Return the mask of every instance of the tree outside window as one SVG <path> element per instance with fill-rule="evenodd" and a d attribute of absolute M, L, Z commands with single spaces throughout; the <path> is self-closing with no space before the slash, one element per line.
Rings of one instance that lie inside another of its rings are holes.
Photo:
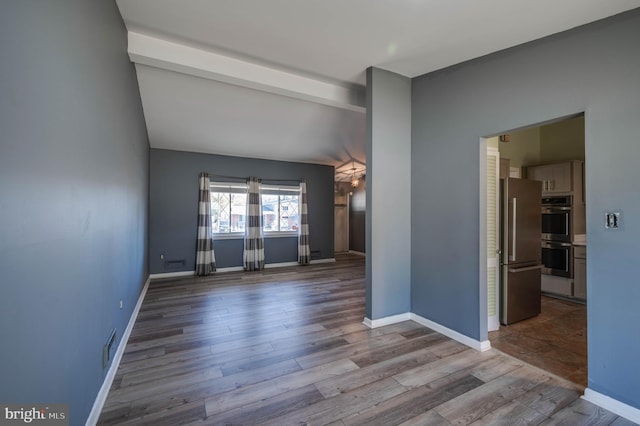
<path fill-rule="evenodd" d="M 299 196 L 298 189 L 294 187 L 268 187 L 263 190 L 262 199 L 263 227 L 265 233 L 272 232 L 297 232 L 299 225 Z"/>
<path fill-rule="evenodd" d="M 212 233 L 219 234 L 244 233 L 245 230 L 246 208 L 247 197 L 246 192 L 246 186 L 237 185 L 233 186 L 211 185 L 211 205 Z"/>
<path fill-rule="evenodd" d="M 247 195 L 247 187 L 243 184 L 211 183 L 211 205 L 212 233 L 220 235 L 243 234 L 245 231 Z M 289 232 L 297 232 L 299 227 L 299 188 L 263 185 L 261 192 L 263 227 L 264 233 Z"/>

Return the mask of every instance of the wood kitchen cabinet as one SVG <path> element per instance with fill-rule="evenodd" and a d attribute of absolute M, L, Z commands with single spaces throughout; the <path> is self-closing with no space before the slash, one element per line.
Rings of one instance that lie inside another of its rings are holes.
<path fill-rule="evenodd" d="M 574 246 L 574 282 L 573 297 L 581 299 L 586 300 L 587 295 L 586 288 L 586 246 Z"/>
<path fill-rule="evenodd" d="M 582 195 L 582 184 L 583 162 L 577 160 L 559 163 L 533 166 L 527 167 L 527 179 L 537 180 L 542 182 L 542 195 L 573 194 L 575 199 L 577 195 L 579 199 L 574 201 L 581 201 Z"/>

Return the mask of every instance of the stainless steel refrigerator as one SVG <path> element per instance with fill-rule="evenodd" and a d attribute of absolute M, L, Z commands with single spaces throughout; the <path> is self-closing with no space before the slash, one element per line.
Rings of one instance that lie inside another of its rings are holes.
<path fill-rule="evenodd" d="M 501 219 L 502 229 L 500 253 L 501 257 L 501 299 L 500 322 L 506 325 L 538 315 L 541 310 L 541 240 L 541 211 L 542 185 L 540 181 L 512 178 L 501 179 Z"/>

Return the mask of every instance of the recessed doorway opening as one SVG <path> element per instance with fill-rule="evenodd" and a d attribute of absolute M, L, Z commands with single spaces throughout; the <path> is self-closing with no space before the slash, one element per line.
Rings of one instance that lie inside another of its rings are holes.
<path fill-rule="evenodd" d="M 487 294 L 486 317 L 488 337 L 493 347 L 582 386 L 587 386 L 587 318 L 585 211 L 584 171 L 585 159 L 585 117 L 583 113 L 481 139 L 481 164 L 481 181 L 484 185 L 481 212 L 481 286 L 485 286 L 481 294 Z M 525 227 L 518 222 L 526 216 L 539 222 L 539 240 L 526 242 L 532 246 L 537 245 L 534 258 L 521 269 L 509 265 L 509 259 L 515 258 L 515 248 L 526 247 L 519 241 L 525 238 L 531 240 Z M 536 205 L 500 193 L 506 182 L 517 183 L 519 179 L 538 182 L 540 199 Z M 509 309 L 513 312 L 520 305 L 530 308 L 535 297 L 539 313 L 527 311 L 523 319 L 505 315 Z M 540 280 L 538 296 L 529 291 L 521 292 L 525 284 L 521 278 L 526 274 L 515 274 L 521 270 L 527 272 L 527 286 L 531 289 L 531 281 Z M 522 212 L 523 208 L 530 208 L 531 212 Z"/>

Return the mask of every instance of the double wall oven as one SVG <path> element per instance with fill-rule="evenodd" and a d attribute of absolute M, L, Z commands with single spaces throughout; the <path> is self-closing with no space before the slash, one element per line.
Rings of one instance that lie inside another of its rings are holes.
<path fill-rule="evenodd" d="M 573 274 L 572 265 L 572 223 L 573 219 L 572 204 L 572 196 L 554 196 L 542 198 L 542 261 L 543 265 L 542 272 L 548 274 L 562 277 L 571 278 Z"/>

